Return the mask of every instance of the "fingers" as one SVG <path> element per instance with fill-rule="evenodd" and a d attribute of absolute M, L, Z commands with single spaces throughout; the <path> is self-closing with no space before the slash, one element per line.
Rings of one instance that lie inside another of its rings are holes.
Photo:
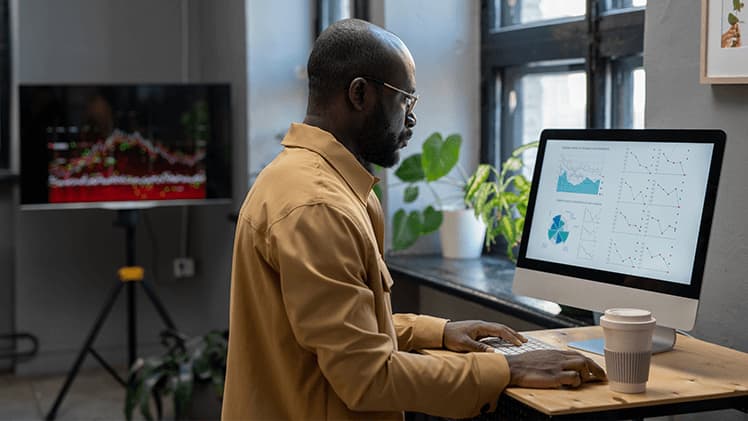
<path fill-rule="evenodd" d="M 495 349 L 489 345 L 483 342 L 477 341 L 470 339 L 468 342 L 469 347 L 472 348 L 471 351 L 478 352 L 495 352 Z"/>
<path fill-rule="evenodd" d="M 570 351 L 566 354 L 568 359 L 562 364 L 562 370 L 572 370 L 577 371 L 580 375 L 582 382 L 594 381 L 607 379 L 604 369 L 601 367 L 591 359 L 580 354 L 574 351 Z"/>
<path fill-rule="evenodd" d="M 570 370 L 560 372 L 558 379 L 561 386 L 578 387 L 582 384 L 582 379 L 579 372 Z"/>
<path fill-rule="evenodd" d="M 479 326 L 478 337 L 496 336 L 515 345 L 521 345 L 528 341 L 525 337 L 511 328 L 501 324 L 484 322 Z"/>
<path fill-rule="evenodd" d="M 592 360 L 588 358 L 587 357 L 589 370 L 595 378 L 595 380 L 607 380 L 607 376 L 603 368 L 596 363 Z"/>

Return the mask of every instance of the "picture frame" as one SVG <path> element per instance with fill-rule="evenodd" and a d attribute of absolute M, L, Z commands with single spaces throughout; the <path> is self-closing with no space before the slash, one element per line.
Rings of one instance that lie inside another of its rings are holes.
<path fill-rule="evenodd" d="M 700 84 L 748 84 L 748 8 L 744 8 L 747 0 L 701 0 L 701 34 L 700 57 Z"/>

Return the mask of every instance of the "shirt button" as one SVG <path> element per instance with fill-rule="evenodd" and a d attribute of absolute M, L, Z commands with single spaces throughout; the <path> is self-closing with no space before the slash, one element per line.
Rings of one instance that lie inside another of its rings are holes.
<path fill-rule="evenodd" d="M 487 413 L 490 408 L 490 405 L 491 404 L 487 403 L 483 405 L 481 409 L 481 413 L 483 414 Z"/>

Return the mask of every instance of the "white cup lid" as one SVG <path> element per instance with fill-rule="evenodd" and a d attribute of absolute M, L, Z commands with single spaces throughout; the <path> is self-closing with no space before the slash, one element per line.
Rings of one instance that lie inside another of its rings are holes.
<path fill-rule="evenodd" d="M 626 308 L 615 308 L 611 309 L 607 309 L 601 319 L 601 324 L 605 327 L 614 327 L 611 325 L 617 325 L 623 327 L 620 325 L 640 325 L 653 324 L 656 322 L 650 311 L 642 309 Z"/>

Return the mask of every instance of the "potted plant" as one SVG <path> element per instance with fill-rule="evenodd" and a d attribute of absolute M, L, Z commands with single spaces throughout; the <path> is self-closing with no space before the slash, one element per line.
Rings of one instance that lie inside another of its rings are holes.
<path fill-rule="evenodd" d="M 219 419 L 225 376 L 228 332 L 212 331 L 202 336 L 191 338 L 174 331 L 164 331 L 162 335 L 162 342 L 167 348 L 166 352 L 160 356 L 138 359 L 131 368 L 127 386 L 125 405 L 125 415 L 127 420 L 131 420 L 136 406 L 145 419 L 152 420 L 151 403 L 155 406 L 157 419 L 163 419 L 163 398 L 172 394 L 175 419 Z"/>
<path fill-rule="evenodd" d="M 406 158 L 393 174 L 406 185 L 403 199 L 404 203 L 412 203 L 419 197 L 421 185 L 431 191 L 436 203 L 436 207 L 430 204 L 423 209 L 406 210 L 401 208 L 395 212 L 393 220 L 393 250 L 400 250 L 410 247 L 421 236 L 434 232 L 442 227 L 442 251 L 445 257 L 479 257 L 484 243 L 489 249 L 500 235 L 507 241 L 507 255 L 514 260 L 514 250 L 521 236 L 531 183 L 519 172 L 524 165 L 521 156 L 524 151 L 537 146 L 537 142 L 524 145 L 516 149 L 502 165 L 500 171 L 488 164 L 481 164 L 472 175 L 468 176 L 458 162 L 462 140 L 460 135 L 453 134 L 444 139 L 440 133 L 434 133 L 423 143 L 422 152 Z M 455 192 L 441 197 L 432 184 L 445 184 L 451 186 Z M 466 240 L 457 239 L 452 246 L 449 241 L 459 238 L 457 234 L 465 234 Z M 477 241 L 477 246 L 466 245 L 468 240 Z M 450 174 L 456 167 L 459 174 L 457 178 Z M 456 206 L 450 206 L 456 200 Z"/>

